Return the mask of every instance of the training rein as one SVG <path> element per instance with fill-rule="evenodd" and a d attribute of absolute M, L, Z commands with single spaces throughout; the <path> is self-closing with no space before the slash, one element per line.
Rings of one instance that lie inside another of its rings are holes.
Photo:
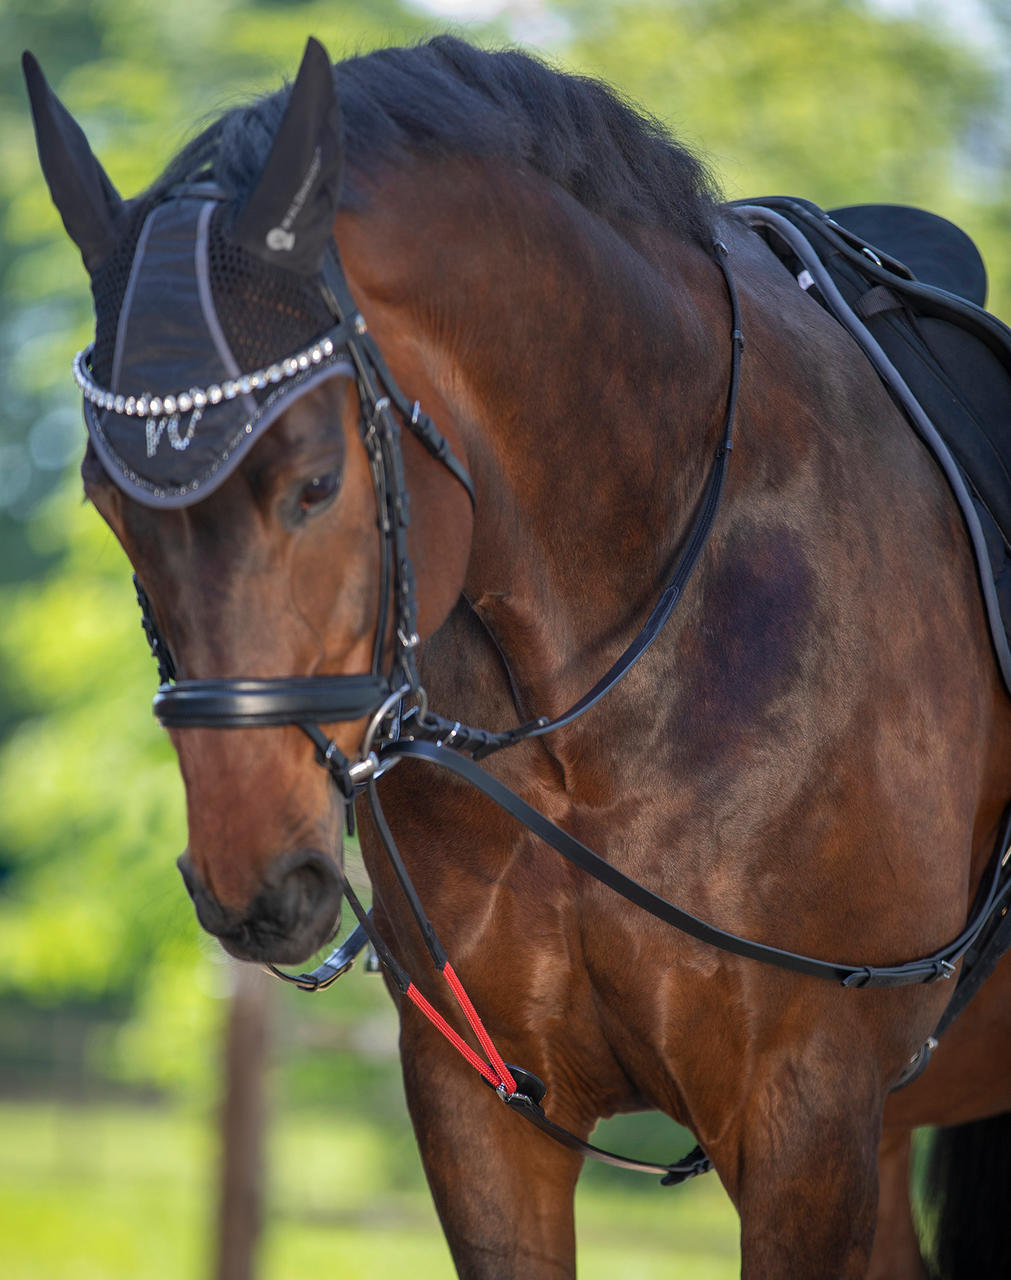
<path fill-rule="evenodd" d="M 379 611 L 369 674 L 258 679 L 176 680 L 172 659 L 140 583 L 135 580 L 145 628 L 161 677 L 153 708 L 163 726 L 174 729 L 297 726 L 314 742 L 317 762 L 327 769 L 345 800 L 349 832 L 353 830 L 355 796 L 366 797 L 379 837 L 437 971 L 443 975 L 483 1052 L 479 1055 L 424 997 L 383 942 L 340 867 L 343 891 L 359 922 L 352 935 L 312 973 L 291 975 L 269 966 L 276 975 L 308 991 L 325 989 L 347 970 L 367 939 L 398 990 L 421 1010 L 508 1105 L 572 1151 L 621 1167 L 658 1174 L 665 1185 L 675 1184 L 713 1167 L 700 1148 L 671 1165 L 650 1164 L 603 1151 L 550 1121 L 542 1108 L 545 1086 L 533 1073 L 504 1063 L 456 975 L 418 897 L 382 812 L 376 784 L 382 772 L 410 758 L 438 765 L 472 785 L 567 859 L 637 906 L 692 937 L 730 953 L 854 987 L 920 984 L 953 977 L 957 962 L 973 947 L 1010 895 L 1011 881 L 1002 879 L 1011 832 L 1011 808 L 1004 816 L 992 880 L 981 889 L 971 920 L 959 936 L 930 956 L 894 966 L 836 964 L 746 939 L 705 922 L 621 873 L 475 763 L 488 754 L 567 726 L 602 699 L 651 647 L 676 606 L 709 538 L 719 506 L 732 447 L 744 341 L 738 297 L 725 244 L 714 241 L 714 256 L 725 283 L 731 310 L 731 365 L 722 433 L 690 531 L 654 607 L 638 635 L 601 679 L 565 713 L 553 719 L 542 717 L 497 734 L 431 713 L 417 670 L 414 652 L 418 643 L 415 581 L 407 549 L 409 501 L 401 448 L 401 422 L 462 485 L 474 506 L 474 489 L 467 471 L 429 417 L 399 389 L 351 296 L 334 251 L 324 261 L 323 290 L 338 325 L 327 335 L 349 355 L 357 380 L 360 405 L 359 431 L 367 454 L 378 506 L 381 545 Z M 368 718 L 358 760 L 350 761 L 319 725 Z M 900 1084 L 924 1069 L 934 1038 L 914 1057 Z M 394 637 L 389 671 L 381 670 L 386 635 Z"/>

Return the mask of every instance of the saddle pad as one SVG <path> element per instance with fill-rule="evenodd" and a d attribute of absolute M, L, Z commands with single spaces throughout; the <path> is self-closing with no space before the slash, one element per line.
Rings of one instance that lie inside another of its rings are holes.
<path fill-rule="evenodd" d="M 959 504 L 974 549 L 993 642 L 1005 684 L 1011 693 L 1011 390 L 1011 330 L 971 300 L 916 279 L 907 265 L 892 255 L 903 249 L 900 220 L 894 219 L 887 250 L 874 247 L 813 204 L 784 196 L 734 203 L 735 211 L 764 238 L 802 286 L 849 330 L 942 469 Z M 972 257 L 960 243 L 961 265 L 952 269 L 959 285 L 978 294 L 979 278 L 973 276 Z M 967 240 L 951 223 L 943 225 Z M 944 231 L 951 245 L 959 242 Z"/>

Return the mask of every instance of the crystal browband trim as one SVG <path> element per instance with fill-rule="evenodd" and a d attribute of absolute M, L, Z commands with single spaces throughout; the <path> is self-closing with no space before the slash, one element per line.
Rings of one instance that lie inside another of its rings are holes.
<path fill-rule="evenodd" d="M 160 417 L 204 409 L 297 376 L 325 362 L 341 344 L 348 327 L 345 323 L 307 348 L 277 362 L 236 379 L 159 397 L 146 392 L 138 395 L 124 395 L 115 393 L 95 383 L 88 370 L 93 344 L 77 354 L 73 362 L 73 377 L 86 399 L 98 408 L 133 417 Z"/>

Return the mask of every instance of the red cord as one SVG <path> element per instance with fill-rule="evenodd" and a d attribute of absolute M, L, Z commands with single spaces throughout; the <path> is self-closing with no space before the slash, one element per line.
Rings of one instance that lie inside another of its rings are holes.
<path fill-rule="evenodd" d="M 466 1060 L 477 1071 L 496 1089 L 504 1086 L 506 1092 L 510 1094 L 517 1092 L 516 1082 L 491 1040 L 458 977 L 447 961 L 443 971 L 449 985 L 490 1062 L 484 1060 L 466 1042 L 433 1006 L 411 981 L 405 994 L 415 1005 L 450 1042 Z"/>
<path fill-rule="evenodd" d="M 444 969 L 444 975 L 488 1059 L 499 1077 L 499 1082 L 506 1086 L 506 1091 L 511 1094 L 516 1092 L 516 1082 L 487 1032 L 460 980 L 447 960 Z"/>

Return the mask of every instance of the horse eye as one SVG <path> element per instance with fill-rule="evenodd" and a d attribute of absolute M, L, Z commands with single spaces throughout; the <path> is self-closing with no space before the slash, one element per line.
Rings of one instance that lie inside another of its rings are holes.
<path fill-rule="evenodd" d="M 302 511 L 307 513 L 321 507 L 326 504 L 335 496 L 338 486 L 338 475 L 335 471 L 313 478 L 303 486 L 299 496 L 299 505 Z"/>

